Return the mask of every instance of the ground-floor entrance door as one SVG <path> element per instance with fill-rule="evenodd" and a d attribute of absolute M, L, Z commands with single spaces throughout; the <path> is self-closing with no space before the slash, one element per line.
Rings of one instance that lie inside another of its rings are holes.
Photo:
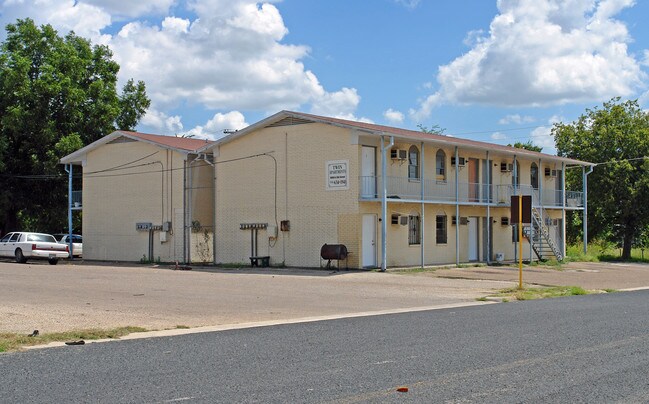
<path fill-rule="evenodd" d="M 479 257 L 479 241 L 478 237 L 479 235 L 478 231 L 479 225 L 479 217 L 469 217 L 468 224 L 468 261 L 478 261 Z"/>
<path fill-rule="evenodd" d="M 364 214 L 362 220 L 362 267 L 367 268 L 372 268 L 376 267 L 376 214 Z"/>

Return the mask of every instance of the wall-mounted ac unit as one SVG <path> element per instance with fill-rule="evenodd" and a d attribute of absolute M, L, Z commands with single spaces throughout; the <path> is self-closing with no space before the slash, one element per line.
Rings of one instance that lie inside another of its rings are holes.
<path fill-rule="evenodd" d="M 460 225 L 467 225 L 468 223 L 468 218 L 466 217 L 460 217 Z M 456 216 L 452 216 L 452 225 L 456 225 L 457 221 Z"/>
<path fill-rule="evenodd" d="M 391 149 L 391 159 L 396 160 L 403 160 L 407 159 L 407 150 L 403 149 Z"/>
<path fill-rule="evenodd" d="M 506 217 L 501 217 L 501 225 L 506 226 L 510 225 L 509 224 L 509 217 L 508 217 L 504 216 Z"/>
<path fill-rule="evenodd" d="M 466 158 L 464 157 L 458 157 L 459 162 L 458 166 L 462 167 L 465 166 L 466 162 Z M 451 159 L 451 165 L 455 166 L 456 164 L 456 160 L 454 156 L 452 156 Z"/>
<path fill-rule="evenodd" d="M 553 170 L 548 167 L 546 167 L 544 171 L 546 177 L 556 177 L 557 175 L 557 170 Z"/>
<path fill-rule="evenodd" d="M 398 214 L 392 214 L 391 217 L 391 224 L 394 225 L 398 225 L 399 223 L 399 219 L 400 215 Z"/>
<path fill-rule="evenodd" d="M 500 166 L 500 171 L 503 172 L 509 172 L 513 171 L 513 164 L 511 163 L 502 162 Z"/>

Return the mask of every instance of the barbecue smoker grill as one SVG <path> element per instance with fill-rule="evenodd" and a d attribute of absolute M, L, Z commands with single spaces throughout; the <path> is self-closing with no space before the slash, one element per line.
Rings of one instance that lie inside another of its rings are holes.
<path fill-rule="evenodd" d="M 341 260 L 346 260 L 346 268 L 347 266 L 347 260 L 349 253 L 345 245 L 341 244 L 324 244 L 321 248 L 321 252 L 320 252 L 322 260 L 328 260 L 325 268 L 331 268 L 331 261 L 334 260 L 340 261 Z M 340 266 L 338 263 L 338 269 Z"/>

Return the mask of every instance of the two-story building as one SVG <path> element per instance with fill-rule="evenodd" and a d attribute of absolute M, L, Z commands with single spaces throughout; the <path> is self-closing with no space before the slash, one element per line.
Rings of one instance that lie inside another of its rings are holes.
<path fill-rule="evenodd" d="M 251 256 L 269 257 L 270 264 L 297 267 L 317 267 L 324 264 L 319 252 L 324 244 L 343 244 L 351 254 L 339 266 L 353 268 L 369 268 L 510 260 L 516 258 L 516 233 L 510 223 L 510 197 L 516 194 L 532 195 L 532 225 L 524 227 L 523 254 L 524 259 L 565 257 L 565 217 L 568 210 L 585 210 L 586 200 L 583 190 L 569 191 L 565 189 L 565 170 L 572 169 L 586 170 L 590 163 L 499 145 L 378 125 L 287 111 L 283 111 L 220 139 L 180 153 L 178 180 L 185 186 L 163 190 L 161 203 L 169 205 L 169 226 L 177 231 L 165 235 L 164 241 L 153 232 L 155 254 L 161 244 L 182 235 L 182 240 L 173 241 L 184 246 L 161 256 L 162 261 L 212 261 L 218 263 L 247 263 Z M 95 172 L 126 160 L 126 150 L 108 151 L 109 141 L 85 148 L 103 156 L 99 165 L 90 153 L 80 151 L 63 159 L 62 163 L 75 165 L 84 160 L 84 210 L 90 200 L 107 201 L 142 213 L 159 205 L 155 192 L 136 198 L 91 185 L 98 177 L 89 177 L 88 166 Z M 93 223 L 104 223 L 116 213 L 105 207 L 92 210 L 92 218 L 84 211 L 84 242 L 102 242 L 108 252 L 110 237 L 100 240 L 86 237 L 86 232 L 97 233 Z M 162 225 L 157 218 L 147 219 L 143 214 L 120 224 L 122 233 L 137 233 L 135 221 Z M 144 177 L 133 175 L 119 180 L 135 190 Z M 184 247 L 198 244 L 203 238 L 211 241 L 209 252 Z M 142 241 L 131 245 L 137 251 L 119 257 L 140 257 Z M 197 172 L 189 175 L 187 169 L 200 167 L 201 186 L 196 185 Z M 183 203 L 171 208 L 170 197 Z M 162 161 L 161 171 L 174 170 Z M 128 155 L 134 161 L 143 152 Z M 125 135 L 113 135 L 112 142 Z M 101 258 L 90 253 L 85 258 Z"/>

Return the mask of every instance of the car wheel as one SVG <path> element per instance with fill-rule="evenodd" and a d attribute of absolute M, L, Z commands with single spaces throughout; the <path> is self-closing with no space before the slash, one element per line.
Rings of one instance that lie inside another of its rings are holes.
<path fill-rule="evenodd" d="M 50 258 L 49 260 L 48 258 L 48 261 L 50 265 L 56 265 L 58 263 L 58 259 L 54 258 Z"/>
<path fill-rule="evenodd" d="M 21 249 L 19 247 L 15 252 L 15 259 L 17 263 L 25 263 L 27 260 L 24 256 Z"/>

